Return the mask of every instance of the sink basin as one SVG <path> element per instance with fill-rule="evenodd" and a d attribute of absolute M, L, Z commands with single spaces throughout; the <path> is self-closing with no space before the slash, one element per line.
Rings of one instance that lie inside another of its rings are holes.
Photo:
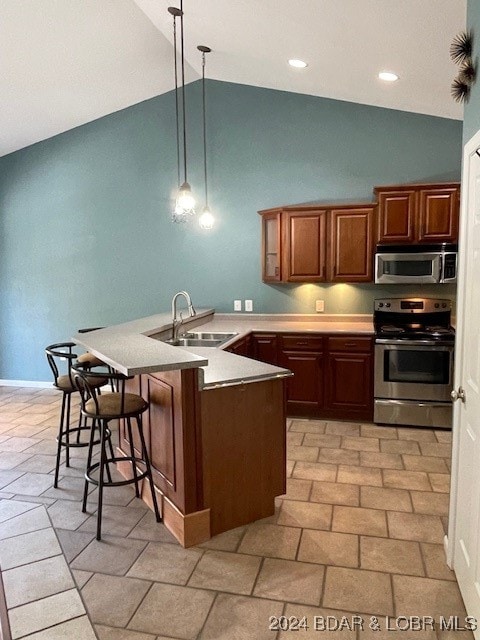
<path fill-rule="evenodd" d="M 183 346 L 216 347 L 226 342 L 237 335 L 237 333 L 217 332 L 189 332 L 180 337 L 175 342 L 170 339 L 165 341 L 167 344 L 171 344 L 177 346 Z"/>

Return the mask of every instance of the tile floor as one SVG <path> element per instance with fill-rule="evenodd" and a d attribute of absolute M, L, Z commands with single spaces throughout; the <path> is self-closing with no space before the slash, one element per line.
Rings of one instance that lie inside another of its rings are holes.
<path fill-rule="evenodd" d="M 100 640 L 253 640 L 298 638 L 395 639 L 395 632 L 385 630 L 385 616 L 465 616 L 465 611 L 455 578 L 444 562 L 443 538 L 447 522 L 451 436 L 450 432 L 335 422 L 288 420 L 288 485 L 286 495 L 278 498 L 275 516 L 215 537 L 201 546 L 184 550 L 126 486 L 107 491 L 102 543 L 94 540 L 96 499 L 94 490 L 90 495 L 88 514 L 80 513 L 84 449 L 75 450 L 71 468 L 62 467 L 59 489 L 52 488 L 59 399 L 57 391 L 0 387 L 0 507 L 1 533 L 0 557 L 15 638 L 86 640 L 84 605 Z M 363 617 L 364 629 L 321 632 L 314 629 L 314 616 L 332 616 L 350 627 L 354 615 Z M 270 617 L 284 616 L 307 620 L 309 630 L 269 630 Z M 437 629 L 398 635 L 430 640 L 449 640 L 454 633 Z M 56 620 L 44 612 L 54 597 Z M 378 618 L 381 631 L 370 630 L 371 615 Z M 82 597 L 78 599 L 71 583 L 70 570 Z M 456 632 L 457 637 L 470 640 L 471 632 Z M 69 567 L 58 553 L 57 538 Z M 45 576 L 41 583 L 31 577 Z"/>

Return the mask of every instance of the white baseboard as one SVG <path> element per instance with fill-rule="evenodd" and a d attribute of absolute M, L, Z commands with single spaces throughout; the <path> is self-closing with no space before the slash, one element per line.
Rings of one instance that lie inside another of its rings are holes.
<path fill-rule="evenodd" d="M 0 386 L 22 387 L 41 388 L 52 388 L 52 381 L 45 382 L 47 381 L 38 381 L 18 380 L 14 380 L 0 379 Z"/>

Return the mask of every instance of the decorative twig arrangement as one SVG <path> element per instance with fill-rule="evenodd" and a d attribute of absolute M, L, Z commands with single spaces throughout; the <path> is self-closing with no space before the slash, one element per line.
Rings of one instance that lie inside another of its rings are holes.
<path fill-rule="evenodd" d="M 460 102 L 464 102 L 468 101 L 470 91 L 476 79 L 476 65 L 473 60 L 473 36 L 471 31 L 465 31 L 457 35 L 454 39 L 450 47 L 450 54 L 451 58 L 456 64 L 460 65 L 459 73 L 452 83 L 451 88 L 451 94 L 455 101 Z"/>

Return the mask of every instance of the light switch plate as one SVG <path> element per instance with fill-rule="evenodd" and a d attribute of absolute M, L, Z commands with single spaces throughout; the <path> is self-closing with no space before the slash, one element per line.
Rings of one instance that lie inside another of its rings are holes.
<path fill-rule="evenodd" d="M 245 311 L 249 312 L 253 311 L 253 301 L 251 300 L 245 300 Z"/>
<path fill-rule="evenodd" d="M 240 300 L 234 300 L 234 311 L 241 311 L 242 309 L 242 301 Z"/>
<path fill-rule="evenodd" d="M 324 312 L 324 300 L 316 300 L 315 308 L 316 312 L 320 312 L 318 313 Z"/>

